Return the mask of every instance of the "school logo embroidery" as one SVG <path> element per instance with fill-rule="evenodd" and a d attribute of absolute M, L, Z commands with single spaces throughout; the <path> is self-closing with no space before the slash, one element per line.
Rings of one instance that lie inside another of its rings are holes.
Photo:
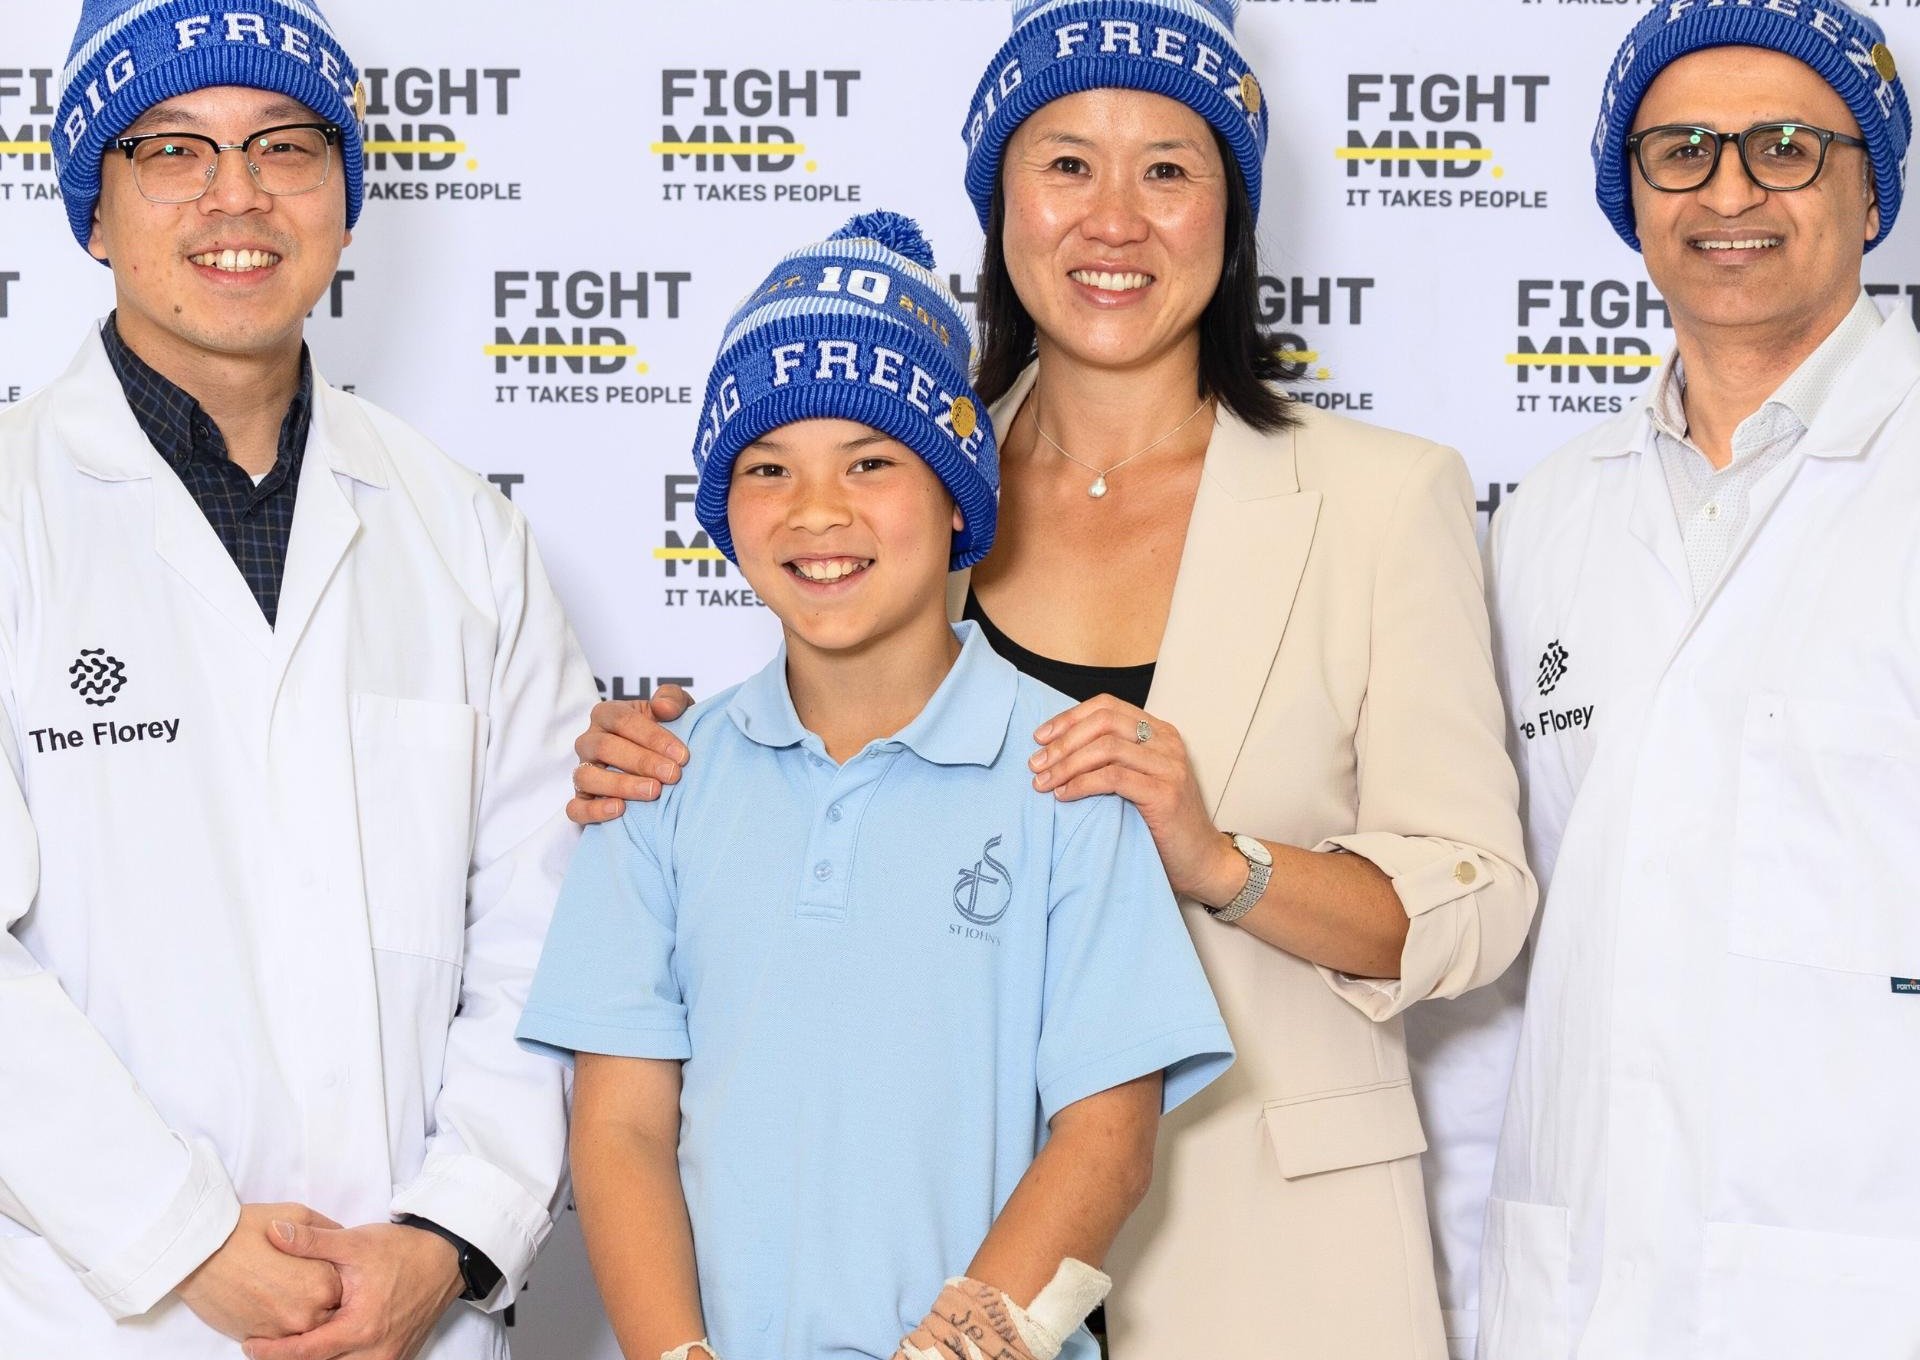
<path fill-rule="evenodd" d="M 964 920 L 983 927 L 994 925 L 1002 919 L 1010 908 L 1012 892 L 1011 874 L 1005 865 L 994 858 L 992 852 L 1001 845 L 1002 837 L 997 835 L 985 841 L 981 858 L 970 868 L 960 868 L 953 892 L 954 906 Z"/>
<path fill-rule="evenodd" d="M 82 649 L 78 658 L 68 669 L 72 679 L 69 687 L 81 697 L 90 706 L 105 706 L 114 702 L 126 683 L 124 664 L 101 649 Z"/>
<path fill-rule="evenodd" d="M 1537 679 L 1538 690 L 1542 697 L 1549 696 L 1568 672 L 1570 655 L 1557 639 L 1548 644 L 1539 664 Z"/>

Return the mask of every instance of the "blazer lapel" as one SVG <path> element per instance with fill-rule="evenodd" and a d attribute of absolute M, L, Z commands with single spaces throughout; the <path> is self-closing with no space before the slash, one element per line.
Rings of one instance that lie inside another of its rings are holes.
<path fill-rule="evenodd" d="M 1183 734 L 1200 788 L 1216 816 L 1286 629 L 1313 538 L 1322 495 L 1299 490 L 1297 467 L 1298 430 L 1266 437 L 1222 410 L 1207 453 L 1149 699 L 1149 711 L 1174 723 Z"/>
<path fill-rule="evenodd" d="M 1297 468 L 1298 429 L 1276 436 L 1263 435 L 1221 410 L 1207 452 L 1149 698 L 1149 711 L 1176 724 L 1184 737 L 1202 791 L 1216 815 L 1284 633 L 1311 546 L 1321 500 L 1320 493 L 1300 491 Z M 1031 365 L 991 412 L 996 431 L 1008 429 L 1035 381 L 1036 367 Z M 970 571 L 948 576 L 948 617 L 960 619 L 969 587 Z"/>

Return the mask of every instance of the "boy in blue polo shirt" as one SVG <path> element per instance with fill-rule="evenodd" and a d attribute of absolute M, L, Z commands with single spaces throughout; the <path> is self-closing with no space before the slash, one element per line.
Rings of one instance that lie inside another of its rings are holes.
<path fill-rule="evenodd" d="M 571 866 L 519 1033 L 524 1041 L 577 1057 L 572 1155 L 577 1204 L 607 1311 L 628 1360 L 934 1360 L 1085 1360 L 1097 1352 L 1081 1324 L 1108 1284 L 1096 1267 L 1146 1187 L 1158 1117 L 1224 1071 L 1232 1049 L 1143 822 L 1117 797 L 1062 803 L 1032 790 L 1023 736 L 1067 703 L 993 654 L 973 626 L 946 621 L 946 574 L 984 556 L 996 527 L 997 451 L 966 376 L 973 336 L 911 221 L 873 213 L 783 260 L 731 319 L 710 383 L 696 454 L 699 520 L 783 624 L 784 647 L 768 668 L 674 723 L 700 773 L 586 835 Z"/>

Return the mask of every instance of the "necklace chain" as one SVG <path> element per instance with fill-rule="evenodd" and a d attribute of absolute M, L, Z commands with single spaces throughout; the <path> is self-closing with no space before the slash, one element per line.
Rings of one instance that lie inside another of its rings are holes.
<path fill-rule="evenodd" d="M 1191 423 L 1212 400 L 1209 395 L 1182 421 L 1147 445 L 1103 469 L 1076 457 L 1056 440 L 1040 425 L 1036 409 L 1035 428 L 1041 439 L 1069 461 L 1097 475 L 1088 489 L 1089 496 L 1096 499 L 1104 497 L 1108 492 L 1107 476 L 1163 443 Z"/>

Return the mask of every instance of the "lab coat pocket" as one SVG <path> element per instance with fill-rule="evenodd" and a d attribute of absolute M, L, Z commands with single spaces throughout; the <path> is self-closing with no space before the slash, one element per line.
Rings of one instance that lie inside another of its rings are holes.
<path fill-rule="evenodd" d="M 1915 1306 L 1916 1281 L 1920 1281 L 1920 1242 L 1795 1230 L 1751 1224 L 1708 1224 L 1705 1242 L 1702 1347 L 1703 1360 L 1802 1360 L 1817 1356 L 1845 1357 L 1849 1360 L 1909 1360 L 1920 1355 L 1920 1307 Z"/>
<path fill-rule="evenodd" d="M 458 963 L 462 956 L 466 889 L 484 744 L 485 718 L 468 705 L 355 694 L 352 701 L 354 779 L 359 809 L 363 867 L 372 945 L 378 949 Z"/>
<path fill-rule="evenodd" d="M 1489 1201 L 1482 1266 L 1479 1348 L 1479 1360 L 1566 1360 L 1570 1347 L 1567 1290 L 1570 1265 L 1570 1215 L 1565 1207 L 1495 1198 Z"/>
<path fill-rule="evenodd" d="M 1920 721 L 1911 716 L 1812 699 L 1762 694 L 1750 700 L 1740 754 L 1733 901 L 1728 948 L 1734 955 L 1879 976 L 1920 977 L 1920 912 L 1913 885 L 1916 810 L 1920 808 Z"/>

